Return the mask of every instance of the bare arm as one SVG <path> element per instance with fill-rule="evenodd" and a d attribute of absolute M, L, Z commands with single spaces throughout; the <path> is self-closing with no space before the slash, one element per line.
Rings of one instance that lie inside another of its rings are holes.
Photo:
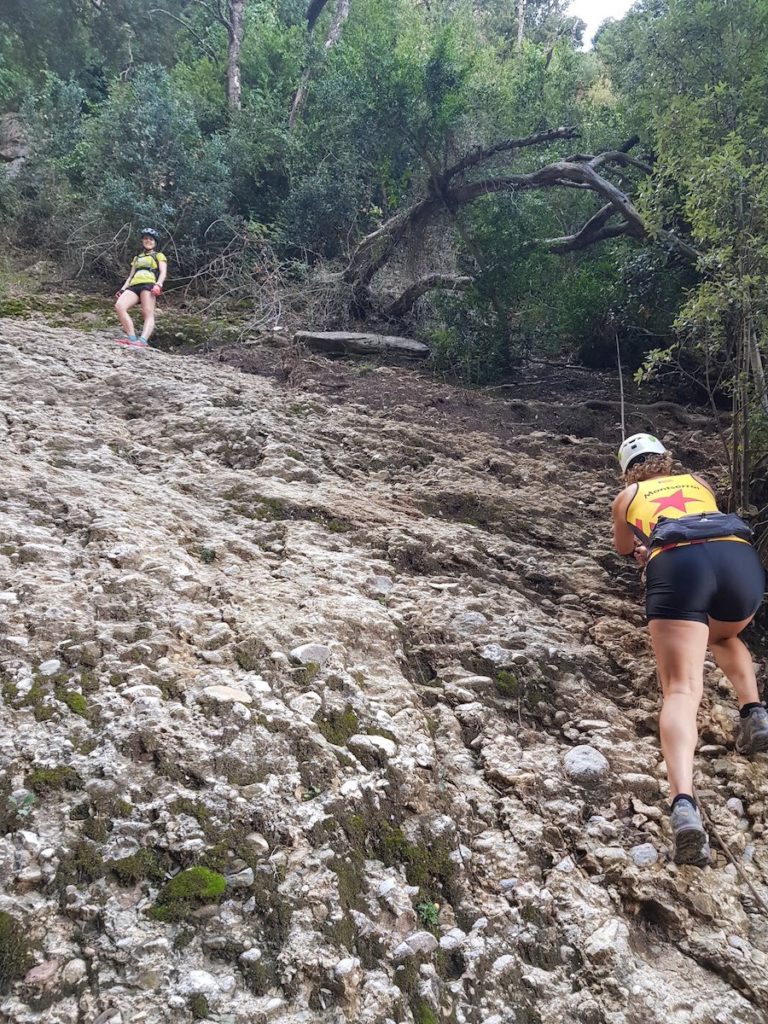
<path fill-rule="evenodd" d="M 157 283 L 161 288 L 167 276 L 168 269 L 168 265 L 166 260 L 162 260 L 164 261 L 159 261 L 159 274 Z"/>
<path fill-rule="evenodd" d="M 636 537 L 626 519 L 626 513 L 637 489 L 634 485 L 626 488 L 618 494 L 613 503 L 613 541 L 615 549 L 621 554 L 628 556 L 633 554 L 636 546 Z"/>

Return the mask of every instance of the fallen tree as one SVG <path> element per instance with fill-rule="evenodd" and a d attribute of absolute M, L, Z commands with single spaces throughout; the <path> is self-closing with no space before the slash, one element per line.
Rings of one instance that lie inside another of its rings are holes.
<path fill-rule="evenodd" d="M 410 206 L 394 215 L 360 241 L 351 256 L 342 277 L 351 288 L 354 303 L 359 313 L 376 312 L 396 319 L 405 316 L 422 295 L 434 288 L 465 288 L 472 283 L 472 277 L 432 273 L 411 284 L 398 296 L 383 303 L 372 290 L 372 281 L 408 239 L 439 219 L 447 217 L 457 222 L 459 209 L 494 193 L 512 193 L 551 188 L 577 189 L 592 192 L 603 204 L 577 232 L 560 237 L 529 240 L 525 249 L 541 247 L 553 252 L 575 251 L 622 235 L 641 239 L 652 238 L 667 245 L 688 259 L 696 259 L 699 255 L 695 249 L 671 232 L 649 228 L 627 194 L 608 175 L 618 168 L 623 175 L 630 168 L 647 175 L 652 168 L 628 153 L 638 140 L 630 139 L 622 148 L 597 154 L 575 154 L 526 173 L 488 173 L 489 166 L 511 158 L 519 151 L 577 137 L 578 133 L 574 127 L 560 127 L 474 149 L 441 172 L 426 156 L 430 172 L 424 196 Z"/>

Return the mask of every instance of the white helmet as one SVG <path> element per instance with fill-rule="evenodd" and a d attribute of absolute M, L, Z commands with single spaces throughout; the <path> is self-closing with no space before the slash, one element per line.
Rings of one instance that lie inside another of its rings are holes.
<path fill-rule="evenodd" d="M 657 454 L 664 454 L 668 451 L 664 446 L 655 436 L 645 433 L 638 433 L 627 438 L 623 441 L 618 451 L 618 457 L 623 474 L 632 462 L 640 455 Z"/>

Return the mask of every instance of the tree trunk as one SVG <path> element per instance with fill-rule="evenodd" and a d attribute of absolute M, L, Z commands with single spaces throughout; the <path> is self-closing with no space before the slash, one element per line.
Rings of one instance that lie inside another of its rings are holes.
<path fill-rule="evenodd" d="M 526 0 L 517 0 L 517 35 L 516 46 L 519 51 L 522 47 L 524 36 L 525 6 Z"/>
<path fill-rule="evenodd" d="M 302 114 L 308 96 L 309 86 L 312 76 L 312 69 L 308 66 L 303 69 L 300 83 L 294 96 L 289 117 L 289 129 L 293 129 Z M 324 49 L 326 54 L 339 40 L 342 28 L 349 15 L 351 0 L 337 0 L 336 8 L 328 34 L 324 44 Z M 319 8 L 309 23 L 310 38 L 316 20 L 325 4 L 318 1 L 314 6 Z"/>
<path fill-rule="evenodd" d="M 227 26 L 228 38 L 227 97 L 230 111 L 240 111 L 242 102 L 242 91 L 240 58 L 244 27 L 245 0 L 229 0 L 229 21 Z"/>

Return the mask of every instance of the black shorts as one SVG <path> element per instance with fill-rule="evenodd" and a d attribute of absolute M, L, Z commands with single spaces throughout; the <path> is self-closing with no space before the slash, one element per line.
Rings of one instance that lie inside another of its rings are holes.
<path fill-rule="evenodd" d="M 648 619 L 670 619 L 702 622 L 707 625 L 709 617 L 722 621 L 735 622 L 750 618 L 755 613 L 763 598 L 765 583 L 765 574 L 758 554 L 750 544 L 735 541 L 720 540 L 677 547 L 657 554 L 648 564 L 646 575 L 646 612 Z"/>
<path fill-rule="evenodd" d="M 129 290 L 140 296 L 142 291 L 151 290 L 155 285 L 153 284 L 145 283 L 143 284 L 127 286 L 129 287 L 125 290 Z"/>

